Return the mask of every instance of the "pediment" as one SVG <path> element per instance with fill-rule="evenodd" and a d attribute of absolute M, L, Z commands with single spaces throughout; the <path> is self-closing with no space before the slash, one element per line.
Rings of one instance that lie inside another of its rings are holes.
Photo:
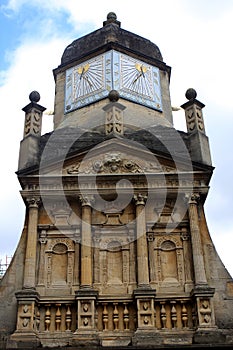
<path fill-rule="evenodd" d="M 115 138 L 105 141 L 98 145 L 81 154 L 77 154 L 67 159 L 62 163 L 51 165 L 42 171 L 43 175 L 47 174 L 54 175 L 62 174 L 64 176 L 71 176 L 85 174 L 99 174 L 97 175 L 106 174 L 118 174 L 122 173 L 127 174 L 158 173 L 164 174 L 165 173 L 175 173 L 179 170 L 184 172 L 187 168 L 187 164 L 181 162 L 178 164 L 174 164 L 174 161 L 168 157 L 153 153 L 145 147 L 133 141 Z"/>

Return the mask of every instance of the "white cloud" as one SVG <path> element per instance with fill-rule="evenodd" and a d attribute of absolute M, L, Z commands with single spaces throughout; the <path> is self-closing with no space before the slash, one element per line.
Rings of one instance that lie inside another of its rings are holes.
<path fill-rule="evenodd" d="M 4 167 L 0 175 L 0 181 L 2 185 L 0 210 L 1 214 L 1 240 L 0 254 L 12 254 L 15 248 L 23 226 L 24 216 L 24 204 L 19 194 L 20 187 L 15 172 L 17 170 L 19 149 L 20 141 L 23 135 L 24 113 L 21 109 L 30 102 L 28 98 L 29 93 L 34 90 L 38 90 L 41 95 L 40 103 L 49 110 L 53 110 L 54 98 L 54 87 L 55 87 L 52 69 L 57 67 L 60 62 L 60 57 L 66 44 L 63 40 L 54 39 L 49 42 L 43 43 L 25 44 L 19 47 L 12 53 L 11 64 L 8 70 L 3 73 L 4 77 L 4 84 L 0 88 L 0 100 L 3 101 L 1 107 L 1 113 L 2 119 L 1 124 L 2 136 L 0 139 L 1 157 L 1 161 Z M 52 129 L 52 116 L 44 115 L 44 132 Z M 2 239 L 7 236 L 7 240 Z"/>

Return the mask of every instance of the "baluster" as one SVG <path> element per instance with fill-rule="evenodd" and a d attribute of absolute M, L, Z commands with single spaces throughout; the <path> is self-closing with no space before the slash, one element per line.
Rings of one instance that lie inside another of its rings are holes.
<path fill-rule="evenodd" d="M 104 308 L 103 311 L 103 329 L 104 331 L 108 330 L 108 314 L 107 305 L 108 305 L 107 303 L 103 303 Z"/>
<path fill-rule="evenodd" d="M 193 327 L 196 327 L 197 325 L 197 314 L 196 305 L 193 305 L 192 308 L 192 317 Z"/>
<path fill-rule="evenodd" d="M 96 329 L 98 329 L 98 312 L 97 307 L 98 303 L 97 302 L 94 308 L 94 324 Z"/>
<path fill-rule="evenodd" d="M 157 328 L 156 321 L 157 315 L 156 306 L 154 302 L 154 327 Z"/>
<path fill-rule="evenodd" d="M 39 332 L 40 328 L 40 315 L 39 304 L 36 312 L 35 319 L 36 331 Z"/>
<path fill-rule="evenodd" d="M 175 308 L 176 301 L 171 301 L 170 303 L 172 304 L 171 311 L 171 318 L 172 328 L 176 328 L 177 326 L 177 315 L 176 306 Z"/>
<path fill-rule="evenodd" d="M 65 319 L 66 325 L 66 331 L 71 331 L 71 328 L 72 316 L 70 308 L 70 304 L 67 304 L 66 307 L 66 315 Z"/>
<path fill-rule="evenodd" d="M 136 329 L 138 325 L 138 321 L 137 314 L 136 310 L 134 310 L 133 318 L 134 324 L 134 329 Z"/>
<path fill-rule="evenodd" d="M 51 304 L 47 304 L 46 306 L 45 319 L 45 331 L 49 331 L 50 329 L 51 319 L 51 315 L 50 308 Z"/>
<path fill-rule="evenodd" d="M 118 331 L 119 330 L 118 326 L 119 328 L 119 312 L 117 307 L 118 305 L 118 303 L 113 303 L 114 306 L 113 317 L 114 330 Z"/>
<path fill-rule="evenodd" d="M 56 309 L 55 319 L 56 331 L 60 331 L 61 321 L 61 312 L 60 310 L 61 304 L 56 304 L 57 310 Z"/>
<path fill-rule="evenodd" d="M 164 304 L 165 306 L 165 302 L 161 302 L 161 317 L 162 327 L 163 329 L 166 328 L 166 321 L 167 319 L 165 307 Z"/>
<path fill-rule="evenodd" d="M 129 330 L 129 311 L 127 305 L 129 303 L 124 303 L 123 319 L 124 325 L 124 330 Z"/>
<path fill-rule="evenodd" d="M 182 303 L 181 316 L 182 324 L 183 328 L 187 328 L 188 326 L 188 316 L 187 309 L 185 305 L 185 302 L 183 301 L 180 302 Z"/>

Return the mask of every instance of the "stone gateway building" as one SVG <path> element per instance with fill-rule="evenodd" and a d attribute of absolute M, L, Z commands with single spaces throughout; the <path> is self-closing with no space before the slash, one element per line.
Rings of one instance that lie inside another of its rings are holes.
<path fill-rule="evenodd" d="M 186 93 L 187 100 L 182 106 L 186 118 L 187 132 L 177 131 L 173 125 L 169 88 L 170 68 L 164 61 L 158 47 L 148 40 L 123 29 L 114 13 L 109 13 L 101 28 L 72 42 L 64 51 L 59 67 L 54 69 L 55 87 L 54 131 L 41 135 L 42 116 L 45 108 L 39 104 L 40 96 L 35 90 L 29 95 L 30 103 L 22 109 L 25 113 L 24 134 L 20 149 L 17 175 L 22 189 L 21 193 L 26 209 L 24 228 L 11 264 L 0 282 L 0 349 L 28 348 L 117 349 L 199 348 L 204 347 L 221 348 L 233 346 L 233 281 L 217 254 L 210 236 L 205 218 L 204 207 L 213 170 L 203 117 L 204 104 L 198 100 L 195 89 L 188 89 Z"/>

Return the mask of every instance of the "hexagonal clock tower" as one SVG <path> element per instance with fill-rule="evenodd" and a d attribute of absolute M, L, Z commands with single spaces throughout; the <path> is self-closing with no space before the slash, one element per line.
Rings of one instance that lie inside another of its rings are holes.
<path fill-rule="evenodd" d="M 26 206 L 25 225 L 12 262 L 0 283 L 0 347 L 9 349 L 47 347 L 80 349 L 127 348 L 131 349 L 164 348 L 231 347 L 233 342 L 233 281 L 217 254 L 209 233 L 204 212 L 204 206 L 213 170 L 203 117 L 204 104 L 200 102 L 194 89 L 188 89 L 186 93 L 187 101 L 182 105 L 187 123 L 187 133 L 174 129 L 169 89 L 170 67 L 165 64 L 159 49 L 154 43 L 122 28 L 114 13 L 109 13 L 103 27 L 74 41 L 65 49 L 59 67 L 54 70 L 56 88 L 53 131 L 41 136 L 41 124 L 44 107 L 39 104 L 40 96 L 35 90 L 29 95 L 30 103 L 22 109 L 25 113 L 24 136 L 21 142 L 17 175 L 22 188 L 21 194 Z"/>

